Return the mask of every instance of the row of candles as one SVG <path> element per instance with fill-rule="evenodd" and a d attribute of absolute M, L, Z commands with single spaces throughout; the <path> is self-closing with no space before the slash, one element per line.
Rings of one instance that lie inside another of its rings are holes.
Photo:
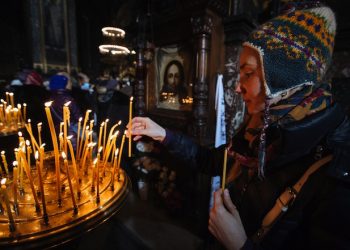
<path fill-rule="evenodd" d="M 24 102 L 23 105 L 19 104 L 15 105 L 14 98 L 14 94 L 10 92 L 6 92 L 6 101 L 2 99 L 0 101 L 0 133 L 15 131 L 22 127 L 26 119 L 27 107 L 27 106 Z"/>
<path fill-rule="evenodd" d="M 57 197 L 58 206 L 61 207 L 62 202 L 61 193 L 61 166 L 60 161 L 63 161 L 63 166 L 67 178 L 72 201 L 74 214 L 78 214 L 77 198 L 79 201 L 81 194 L 80 186 L 83 174 L 87 176 L 90 168 L 91 174 L 91 191 L 96 193 L 96 203 L 100 203 L 100 178 L 104 178 L 107 165 L 111 166 L 112 178 L 110 189 L 114 192 L 114 180 L 116 172 L 119 180 L 119 172 L 126 132 L 126 130 L 122 136 L 120 147 L 118 148 L 116 144 L 116 140 L 119 135 L 119 130 L 115 131 L 121 122 L 116 124 L 111 127 L 107 136 L 108 119 L 101 123 L 99 130 L 97 143 L 93 141 L 93 131 L 94 121 L 88 119 L 92 110 L 87 110 L 85 114 L 84 122 L 82 116 L 78 122 L 78 129 L 76 141 L 76 150 L 74 150 L 72 143 L 72 136 L 68 134 L 68 129 L 70 125 L 70 112 L 69 108 L 70 102 L 65 103 L 63 107 L 63 120 L 60 125 L 60 129 L 58 139 L 51 113 L 51 109 L 52 101 L 45 104 L 45 110 L 52 140 L 55 163 L 55 173 Z M 35 204 L 35 209 L 38 214 L 41 210 L 38 196 L 36 190 L 39 190 L 41 201 L 44 221 L 47 225 L 49 221 L 46 207 L 43 175 L 43 171 L 45 155 L 45 143 L 42 143 L 41 138 L 42 123 L 37 123 L 37 137 L 34 136 L 30 119 L 25 125 L 31 141 L 25 139 L 22 133 L 18 131 L 19 147 L 15 149 L 15 160 L 13 164 L 12 182 L 13 202 L 14 211 L 18 216 L 20 212 L 18 204 L 17 193 L 24 194 L 23 186 L 23 179 L 26 174 Z M 1 175 L 8 178 L 1 178 L 1 190 L 6 206 L 9 222 L 9 227 L 10 231 L 15 231 L 15 225 L 10 206 L 10 202 L 8 197 L 6 184 L 10 176 L 5 151 L 1 151 L 2 162 L 6 172 Z M 39 188 L 35 186 L 34 179 L 31 170 L 31 157 L 33 153 L 35 157 L 35 166 L 37 171 L 38 183 Z M 130 98 L 129 120 L 130 126 L 132 118 L 132 107 L 133 97 Z M 68 154 L 70 157 L 70 162 L 73 169 L 73 175 L 71 176 L 69 169 Z M 131 156 L 131 136 L 129 136 L 129 142 L 128 155 Z M 94 150 L 97 144 L 97 156 L 93 160 Z M 72 181 L 74 175 L 75 186 Z"/>

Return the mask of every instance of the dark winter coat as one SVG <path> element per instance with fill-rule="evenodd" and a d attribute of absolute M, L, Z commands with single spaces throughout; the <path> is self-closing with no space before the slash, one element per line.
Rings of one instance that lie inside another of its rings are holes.
<path fill-rule="evenodd" d="M 298 195 L 293 205 L 272 228 L 259 245 L 248 239 L 243 249 L 350 249 L 350 234 L 348 228 L 350 222 L 350 122 L 338 105 L 334 106 L 298 122 L 282 127 L 276 125 L 269 128 L 267 132 L 267 138 L 277 136 L 280 140 L 279 154 L 267 163 L 265 177 L 262 181 L 256 176 L 248 177 L 248 169 L 243 167 L 241 173 L 234 182 L 227 185 L 234 203 L 239 211 L 246 232 L 249 238 L 260 228 L 262 220 L 266 214 L 274 205 L 278 197 L 286 188 L 295 184 L 316 158 L 329 154 L 333 154 L 333 160 L 310 176 Z M 223 160 L 223 147 L 211 150 L 199 146 L 186 136 L 168 131 L 164 143 L 170 151 L 189 161 L 195 167 L 203 171 L 221 175 Z M 233 138 L 237 150 L 244 148 L 244 142 L 238 142 L 241 138 Z"/>

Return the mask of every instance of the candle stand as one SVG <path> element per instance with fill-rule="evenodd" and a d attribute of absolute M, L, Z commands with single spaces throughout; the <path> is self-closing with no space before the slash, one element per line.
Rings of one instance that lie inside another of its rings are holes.
<path fill-rule="evenodd" d="M 7 192 L 11 209 L 12 215 L 14 219 L 14 226 L 9 222 L 6 208 L 0 211 L 0 249 L 4 248 L 9 249 L 39 249 L 58 246 L 71 240 L 96 227 L 105 221 L 119 210 L 123 204 L 130 188 L 130 180 L 122 169 L 115 173 L 115 178 L 112 178 L 112 172 L 113 168 L 111 164 L 107 164 L 104 176 L 99 179 L 99 202 L 96 198 L 97 196 L 96 191 L 91 191 L 92 170 L 85 174 L 81 172 L 80 191 L 80 197 L 76 197 L 77 212 L 74 208 L 69 187 L 68 178 L 62 162 L 61 167 L 61 195 L 62 199 L 61 206 L 58 206 L 56 185 L 55 166 L 53 154 L 48 154 L 44 161 L 43 176 L 43 182 L 46 205 L 46 215 L 44 215 L 40 189 L 36 191 L 40 201 L 39 203 L 40 211 L 36 210 L 35 202 L 31 190 L 28 178 L 23 179 L 23 185 L 24 193 L 21 195 L 17 195 L 17 211 L 16 213 L 12 184 L 10 181 L 7 186 Z M 71 173 L 71 182 L 74 187 L 77 181 Z M 38 176 L 36 173 L 37 170 L 33 167 L 31 171 L 33 176 Z M 38 182 L 38 178 L 34 178 L 35 187 L 39 187 Z M 73 172 L 72 165 L 68 163 L 69 173 Z"/>

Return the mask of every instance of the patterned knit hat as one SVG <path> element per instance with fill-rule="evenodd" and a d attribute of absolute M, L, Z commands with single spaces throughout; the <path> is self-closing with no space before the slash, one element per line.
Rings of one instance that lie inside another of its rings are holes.
<path fill-rule="evenodd" d="M 252 33 L 243 45 L 258 50 L 263 67 L 266 94 L 269 100 L 269 104 L 273 104 L 287 98 L 307 85 L 319 84 L 330 64 L 334 45 L 334 40 L 336 28 L 335 16 L 331 9 L 327 7 L 317 6 L 312 8 L 300 10 L 293 9 L 287 13 L 280 15 L 265 23 Z"/>
<path fill-rule="evenodd" d="M 260 130 L 258 154 L 258 174 L 260 178 L 264 178 L 265 164 L 268 158 L 267 153 L 266 131 L 269 125 L 277 120 L 281 124 L 302 120 L 307 116 L 320 111 L 328 107 L 332 101 L 331 93 L 329 91 L 329 84 L 325 84 L 321 81 L 330 64 L 333 51 L 336 26 L 335 18 L 334 14 L 330 8 L 321 6 L 317 2 L 314 7 L 300 10 L 295 8 L 270 20 L 251 33 L 247 40 L 243 45 L 249 47 L 258 51 L 260 57 L 263 73 L 265 92 L 267 97 L 263 119 L 263 125 Z"/>

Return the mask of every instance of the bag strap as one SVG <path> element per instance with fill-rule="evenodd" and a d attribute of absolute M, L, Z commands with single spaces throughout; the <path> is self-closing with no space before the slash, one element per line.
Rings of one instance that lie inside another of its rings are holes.
<path fill-rule="evenodd" d="M 322 166 L 323 166 L 332 160 L 333 155 L 329 155 L 323 158 L 322 158 L 311 165 L 306 171 L 303 175 L 293 187 L 287 187 L 285 191 L 276 199 L 276 202 L 272 209 L 266 214 L 262 222 L 261 228 L 253 235 L 252 239 L 254 242 L 258 242 L 262 240 L 272 227 L 278 220 L 288 209 L 293 203 L 301 189 L 308 179 L 310 175 L 316 171 Z"/>

